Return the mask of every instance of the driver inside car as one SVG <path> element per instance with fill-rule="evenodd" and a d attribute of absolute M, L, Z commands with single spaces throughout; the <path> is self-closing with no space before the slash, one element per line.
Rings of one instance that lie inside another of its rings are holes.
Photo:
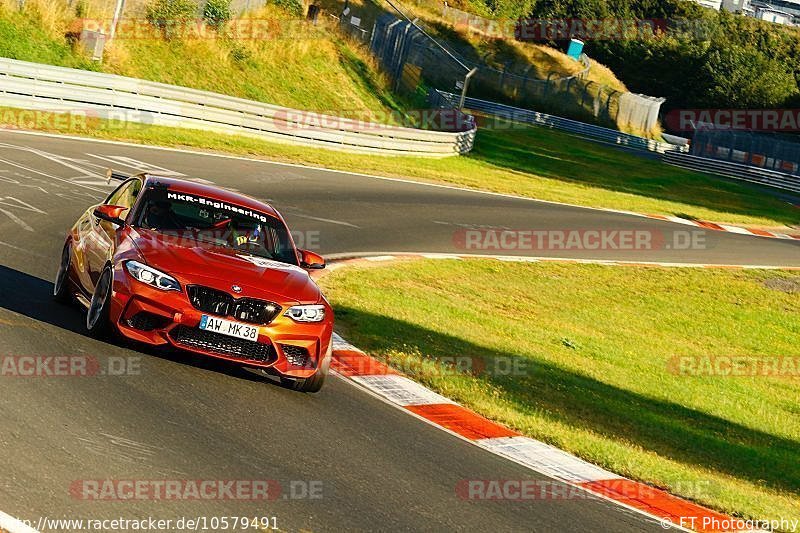
<path fill-rule="evenodd" d="M 169 230 L 182 229 L 182 226 L 173 210 L 169 202 L 159 201 L 150 205 L 145 218 L 145 222 L 148 227 L 156 229 L 165 229 Z"/>

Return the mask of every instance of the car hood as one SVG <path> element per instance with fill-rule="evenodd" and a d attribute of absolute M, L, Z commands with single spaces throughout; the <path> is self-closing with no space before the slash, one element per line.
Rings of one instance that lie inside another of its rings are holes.
<path fill-rule="evenodd" d="M 320 299 L 320 291 L 307 272 L 300 267 L 249 255 L 233 250 L 140 228 L 131 229 L 129 237 L 148 265 L 175 276 L 184 284 L 204 284 L 230 293 L 232 284 L 240 285 L 244 290 L 238 296 L 243 296 L 300 303 L 317 303 Z"/>

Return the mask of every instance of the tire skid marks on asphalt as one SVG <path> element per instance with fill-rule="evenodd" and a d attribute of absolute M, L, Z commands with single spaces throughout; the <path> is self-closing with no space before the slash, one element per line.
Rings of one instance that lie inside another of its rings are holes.
<path fill-rule="evenodd" d="M 94 453 L 126 461 L 135 464 L 147 462 L 161 452 L 162 448 L 142 443 L 119 436 L 104 433 L 100 433 L 97 437 L 88 438 L 79 436 L 75 439 L 83 443 L 86 449 Z"/>
<path fill-rule="evenodd" d="M 186 174 L 142 161 L 137 159 L 126 156 L 114 155 L 107 156 L 90 153 L 86 153 L 86 155 L 106 162 L 116 166 L 121 166 L 135 170 L 135 173 L 147 172 L 166 177 L 185 177 Z M 103 169 L 108 168 L 107 164 Z"/>
<path fill-rule="evenodd" d="M 0 205 L 7 207 L 21 210 L 38 214 L 46 215 L 46 212 L 26 202 L 10 196 L 3 197 L 0 197 Z M 14 213 L 6 209 L 0 208 L 0 212 L 9 218 L 13 222 L 26 231 L 33 232 L 34 230 L 31 226 Z"/>
<path fill-rule="evenodd" d="M 55 175 L 6 158 L 0 158 L 0 164 L 8 165 L 8 169 L 0 169 L 0 184 L 22 187 L 33 189 L 37 194 L 48 195 L 52 194 L 62 199 L 78 202 L 98 202 L 113 185 L 107 183 L 104 175 L 107 165 L 94 163 L 88 160 L 67 157 L 26 147 L 0 143 L 0 149 L 14 150 L 33 154 L 53 163 L 60 165 L 72 171 L 78 172 L 77 176 L 66 178 Z M 17 214 L 14 210 L 20 210 L 41 215 L 47 215 L 45 211 L 29 203 L 12 196 L 0 196 L 0 213 L 26 232 L 36 232 L 30 223 Z M 138 172 L 151 169 L 163 175 L 184 176 L 184 174 L 128 157 L 120 156 L 102 156 L 94 154 L 86 154 L 102 161 L 131 168 Z M 19 249 L 7 243 L 0 243 L 5 246 Z M 12 173 L 9 169 L 18 169 Z"/>
<path fill-rule="evenodd" d="M 84 190 L 78 189 L 72 186 L 68 187 L 58 181 L 47 180 L 41 177 L 25 174 L 18 172 L 9 173 L 8 169 L 0 169 L 0 185 L 5 187 L 12 186 L 23 189 L 32 190 L 43 195 L 54 195 L 64 199 L 85 201 L 88 199 L 95 202 L 99 197 L 98 194 Z"/>
<path fill-rule="evenodd" d="M 11 249 L 17 251 L 25 253 L 41 258 L 47 258 L 47 256 L 32 251 L 26 248 L 20 247 L 0 240 L 0 245 Z"/>
<path fill-rule="evenodd" d="M 87 153 L 90 158 L 98 159 L 104 163 L 96 163 L 86 159 L 81 159 L 64 156 L 28 147 L 4 143 L 0 143 L 0 148 L 25 152 L 38 156 L 46 160 L 74 171 L 79 175 L 69 178 L 63 178 L 28 167 L 23 164 L 0 158 L 0 162 L 34 173 L 74 185 L 105 193 L 112 186 L 107 183 L 105 173 L 109 164 L 126 167 L 133 170 L 137 173 L 151 171 L 160 175 L 178 177 L 185 177 L 183 173 L 127 156 L 115 155 L 102 155 Z"/>
<path fill-rule="evenodd" d="M 11 212 L 4 209 L 0 208 L 0 213 L 5 215 L 13 222 L 19 226 L 25 231 L 34 232 L 33 228 L 15 214 Z"/>
<path fill-rule="evenodd" d="M 91 190 L 100 193 L 104 194 L 108 191 L 108 186 L 104 181 L 91 184 L 85 183 L 85 180 L 82 180 L 80 176 L 73 178 L 65 178 L 29 167 L 20 163 L 15 162 L 8 159 L 0 158 L 0 163 L 17 168 L 26 172 L 48 178 L 52 180 L 67 184 L 72 187 L 76 186 Z M 105 186 L 105 189 L 97 188 L 100 186 Z"/>
<path fill-rule="evenodd" d="M 34 213 L 46 215 L 47 213 L 43 210 L 36 207 L 26 202 L 11 196 L 6 196 L 4 197 L 0 197 L 0 204 L 5 206 L 24 210 L 34 212 Z"/>
<path fill-rule="evenodd" d="M 28 172 L 40 175 L 75 186 L 81 187 L 103 193 L 109 187 L 104 174 L 105 168 L 99 165 L 89 163 L 85 161 L 66 157 L 28 147 L 0 143 L 0 148 L 5 148 L 30 153 L 56 164 L 78 172 L 78 176 L 71 178 L 64 178 L 26 166 L 7 159 L 0 159 L 1 162 Z M 97 171 L 88 170 L 85 166 L 94 167 Z"/>

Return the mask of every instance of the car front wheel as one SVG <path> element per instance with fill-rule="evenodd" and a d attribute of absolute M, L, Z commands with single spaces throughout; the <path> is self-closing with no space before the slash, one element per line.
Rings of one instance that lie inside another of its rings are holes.
<path fill-rule="evenodd" d="M 113 273 L 110 267 L 106 267 L 103 271 L 98 281 L 88 309 L 86 320 L 86 326 L 89 333 L 96 338 L 104 338 L 109 336 L 112 331 L 112 327 L 110 319 L 111 296 L 113 281 Z"/>
<path fill-rule="evenodd" d="M 71 266 L 71 247 L 68 242 L 64 247 L 61 256 L 59 268 L 54 284 L 53 296 L 56 301 L 62 303 L 69 303 L 72 297 L 71 290 L 71 283 L 69 279 L 69 273 Z"/>
<path fill-rule="evenodd" d="M 281 377 L 281 382 L 283 386 L 299 392 L 310 393 L 315 393 L 321 390 L 326 378 L 327 374 L 323 369 L 319 369 L 313 376 L 303 379 Z"/>

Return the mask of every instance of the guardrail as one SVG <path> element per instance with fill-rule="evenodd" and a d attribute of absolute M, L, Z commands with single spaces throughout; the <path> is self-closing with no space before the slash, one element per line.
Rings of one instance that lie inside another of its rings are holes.
<path fill-rule="evenodd" d="M 662 153 L 673 150 L 686 151 L 689 147 L 661 142 L 607 128 L 530 110 L 484 100 L 467 97 L 463 106 L 468 109 L 508 119 L 514 121 L 558 129 L 564 131 L 590 139 L 631 149 Z M 459 95 L 434 89 L 429 95 L 432 105 L 452 106 L 458 103 Z"/>
<path fill-rule="evenodd" d="M 272 141 L 308 145 L 354 152 L 365 152 L 386 155 L 405 155 L 443 157 L 465 153 L 472 149 L 475 133 L 474 126 L 464 131 L 433 131 L 371 123 L 287 108 L 210 92 L 115 75 L 0 58 L 0 106 L 68 113 L 83 113 L 102 118 L 112 118 L 157 125 L 181 127 L 252 136 Z"/>
<path fill-rule="evenodd" d="M 671 151 L 663 154 L 662 159 L 665 163 L 697 171 L 716 174 L 740 180 L 798 193 L 800 193 L 800 177 L 772 170 L 726 161 L 719 160 Z"/>

